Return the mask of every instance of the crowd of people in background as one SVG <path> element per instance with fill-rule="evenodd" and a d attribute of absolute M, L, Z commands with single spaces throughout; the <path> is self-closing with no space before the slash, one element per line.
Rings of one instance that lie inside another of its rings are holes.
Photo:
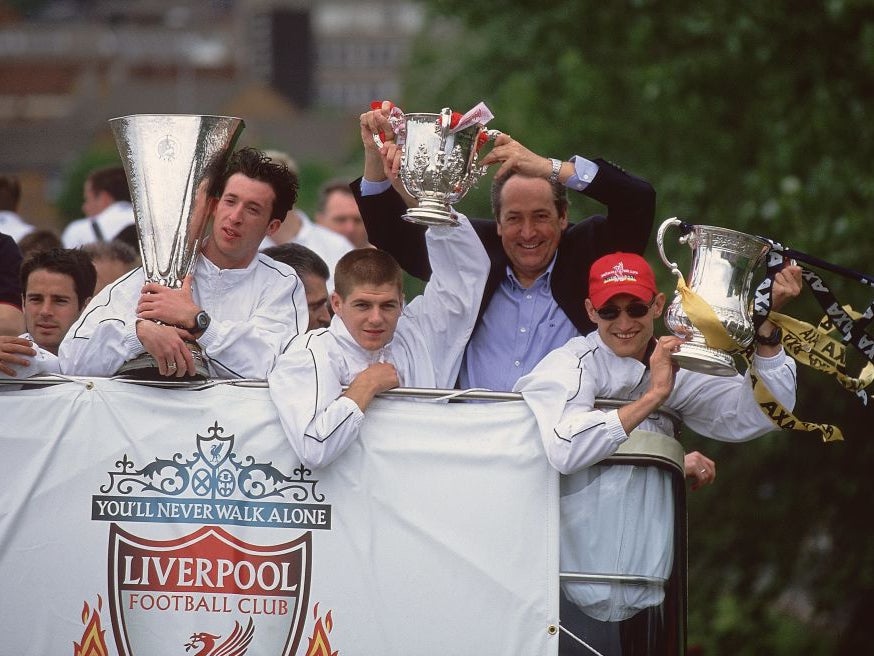
<path fill-rule="evenodd" d="M 669 432 L 653 418 L 663 403 L 678 410 L 704 434 L 727 440 L 748 440 L 774 429 L 756 403 L 748 377 L 715 378 L 678 372 L 670 357 L 684 341 L 680 336 L 655 337 L 652 323 L 666 303 L 642 254 L 649 243 L 655 212 L 655 191 L 648 182 L 603 159 L 574 156 L 565 162 L 535 153 L 508 135 L 499 135 L 480 164 L 494 167 L 491 219 L 468 219 L 456 209 L 459 227 L 417 225 L 400 219 L 412 201 L 398 179 L 401 154 L 388 121 L 388 103 L 360 115 L 365 171 L 356 181 L 331 181 L 323 187 L 313 220 L 297 207 L 298 179 L 295 162 L 283 151 L 236 150 L 209 199 L 212 221 L 193 271 L 176 290 L 147 280 L 140 265 L 135 220 L 124 169 L 114 166 L 93 171 L 84 183 L 83 218 L 69 224 L 61 235 L 30 225 L 16 213 L 22 189 L 14 176 L 0 176 L 0 375 L 17 379 L 41 373 L 111 377 L 140 360 L 147 375 L 181 379 L 195 377 L 265 379 L 292 447 L 307 467 L 326 467 L 356 439 L 366 411 L 376 394 L 398 386 L 520 391 L 536 416 L 549 461 L 575 484 L 562 497 L 563 526 L 573 527 L 562 538 L 562 558 L 598 552 L 576 543 L 595 525 L 578 520 L 580 490 L 609 485 L 607 474 L 596 467 L 641 425 Z M 788 409 L 794 403 L 795 371 L 768 321 L 760 326 L 755 358 L 760 377 Z M 607 600 L 566 586 L 562 602 L 583 610 L 595 623 L 625 618 Z M 775 280 L 775 308 L 800 293 L 800 269 L 789 265 Z M 698 487 L 715 479 L 715 462 L 696 452 L 686 455 L 686 474 Z M 604 213 L 572 221 L 568 190 L 604 205 Z M 427 282 L 422 295 L 408 301 L 403 296 L 402 272 Z M 630 401 L 618 410 L 599 410 L 593 401 L 604 396 Z M 604 495 L 591 503 L 612 504 Z M 385 136 L 379 148 L 371 135 Z M 576 653 L 569 643 L 560 653 Z"/>

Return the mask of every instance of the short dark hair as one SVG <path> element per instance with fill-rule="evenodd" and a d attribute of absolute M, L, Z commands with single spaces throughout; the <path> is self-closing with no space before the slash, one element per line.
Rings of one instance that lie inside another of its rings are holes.
<path fill-rule="evenodd" d="M 92 260 L 111 260 L 118 261 L 133 268 L 139 258 L 138 252 L 127 243 L 115 239 L 109 242 L 92 242 L 85 244 L 80 247 Z"/>
<path fill-rule="evenodd" d="M 0 211 L 16 211 L 20 200 L 21 192 L 20 182 L 15 176 L 7 175 L 2 175 L 0 178 Z"/>
<path fill-rule="evenodd" d="M 46 229 L 36 229 L 21 237 L 18 242 L 18 245 L 23 257 L 27 257 L 33 253 L 40 251 L 45 251 L 54 248 L 61 248 L 62 242 L 56 232 Z"/>
<path fill-rule="evenodd" d="M 127 178 L 124 169 L 120 166 L 109 166 L 96 169 L 90 172 L 87 178 L 94 192 L 106 191 L 115 201 L 131 201 L 130 191 Z"/>
<path fill-rule="evenodd" d="M 35 252 L 22 263 L 20 278 L 22 290 L 26 294 L 28 280 L 31 273 L 38 270 L 45 270 L 70 276 L 73 280 L 79 306 L 81 309 L 89 297 L 93 296 L 97 277 L 96 270 L 89 256 L 80 249 L 72 249 L 56 248 L 47 251 Z"/>
<path fill-rule="evenodd" d="M 353 191 L 349 186 L 349 182 L 342 179 L 334 179 L 326 182 L 320 187 L 317 208 L 317 212 L 324 212 L 328 199 L 334 192 L 340 192 L 354 197 Z"/>
<path fill-rule="evenodd" d="M 270 217 L 284 221 L 287 214 L 293 207 L 297 199 L 299 184 L 297 175 L 290 170 L 286 165 L 272 160 L 260 151 L 253 148 L 242 148 L 233 153 L 229 158 L 218 187 L 218 197 L 222 194 L 229 178 L 238 172 L 249 178 L 265 182 L 271 186 L 275 194 L 275 198 Z"/>
<path fill-rule="evenodd" d="M 375 248 L 363 248 L 350 251 L 341 257 L 335 268 L 334 287 L 339 296 L 345 299 L 353 290 L 357 286 L 364 284 L 379 285 L 392 284 L 397 286 L 398 292 L 402 295 L 403 279 L 403 274 L 400 266 L 393 256 L 386 252 Z"/>
<path fill-rule="evenodd" d="M 491 188 L 491 202 L 493 214 L 496 221 L 500 221 L 501 201 L 501 193 L 507 181 L 514 176 L 531 177 L 512 171 L 510 173 L 500 178 L 494 177 Z M 559 217 L 566 214 L 568 209 L 568 203 L 567 188 L 559 182 L 551 182 L 547 181 L 551 188 L 553 201 Z"/>
<path fill-rule="evenodd" d="M 291 266 L 300 276 L 309 275 L 314 275 L 326 280 L 330 277 L 330 271 L 328 266 L 322 258 L 314 251 L 300 244 L 291 242 L 262 249 L 261 252 L 273 259 Z"/>
<path fill-rule="evenodd" d="M 131 247 L 136 252 L 138 252 L 140 247 L 139 244 L 137 229 L 135 224 L 131 224 L 124 228 L 114 237 L 112 241 L 124 243 Z"/>

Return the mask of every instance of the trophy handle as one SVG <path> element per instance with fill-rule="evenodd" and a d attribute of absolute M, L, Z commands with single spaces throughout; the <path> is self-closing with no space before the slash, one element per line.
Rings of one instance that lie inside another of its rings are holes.
<path fill-rule="evenodd" d="M 682 225 L 683 221 L 675 217 L 664 221 L 659 228 L 657 234 L 657 247 L 661 258 L 665 265 L 670 269 L 672 274 L 678 277 L 682 275 L 676 262 L 670 261 L 667 257 L 664 250 L 664 235 L 668 228 Z"/>

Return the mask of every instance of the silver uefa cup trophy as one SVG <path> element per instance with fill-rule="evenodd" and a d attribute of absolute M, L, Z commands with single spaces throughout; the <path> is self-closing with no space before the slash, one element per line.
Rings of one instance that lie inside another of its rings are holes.
<path fill-rule="evenodd" d="M 129 185 L 142 260 L 146 281 L 180 289 L 183 280 L 193 268 L 199 253 L 199 246 L 210 216 L 210 187 L 222 170 L 245 123 L 236 117 L 185 115 L 133 115 L 109 120 Z M 117 373 L 138 378 L 159 378 L 157 362 L 150 354 L 145 353 L 125 363 Z M 201 350 L 195 341 L 187 344 L 193 356 L 199 379 L 208 377 Z"/>
<path fill-rule="evenodd" d="M 749 293 L 755 271 L 762 264 L 769 249 L 768 243 L 763 239 L 725 228 L 701 225 L 689 226 L 675 217 L 662 222 L 657 234 L 657 245 L 662 261 L 680 278 L 681 273 L 677 265 L 666 257 L 664 249 L 665 232 L 673 226 L 688 231 L 679 238 L 679 243 L 686 243 L 692 250 L 691 274 L 687 279 L 688 287 L 710 305 L 728 334 L 738 346 L 737 352 L 744 350 L 753 341 L 755 330 L 751 316 Z M 738 373 L 731 353 L 708 346 L 700 330 L 693 325 L 682 307 L 680 295 L 676 293 L 665 314 L 665 324 L 672 333 L 682 336 L 686 330 L 692 335 L 691 340 L 681 345 L 679 352 L 672 357 L 683 368 L 713 375 L 730 376 Z"/>
<path fill-rule="evenodd" d="M 459 201 L 485 172 L 485 168 L 477 165 L 477 153 L 483 139 L 493 140 L 501 131 L 486 129 L 483 124 L 477 123 L 454 132 L 450 127 L 452 112 L 450 108 L 443 108 L 439 114 L 429 113 L 414 113 L 389 116 L 389 121 L 402 149 L 402 156 L 399 176 L 407 192 L 418 201 L 418 207 L 407 210 L 403 218 L 411 222 L 428 225 L 458 225 L 458 221 L 449 206 Z M 382 147 L 382 141 L 375 133 L 374 139 L 378 147 Z"/>

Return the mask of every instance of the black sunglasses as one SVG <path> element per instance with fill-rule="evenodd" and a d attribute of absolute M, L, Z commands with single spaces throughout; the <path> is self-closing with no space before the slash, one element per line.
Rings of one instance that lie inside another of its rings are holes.
<path fill-rule="evenodd" d="M 606 321 L 611 321 L 617 319 L 623 310 L 630 318 L 637 319 L 642 318 L 648 313 L 654 302 L 656 297 L 654 295 L 649 304 L 638 301 L 631 302 L 623 308 L 611 304 L 603 306 L 596 311 L 600 318 Z"/>

